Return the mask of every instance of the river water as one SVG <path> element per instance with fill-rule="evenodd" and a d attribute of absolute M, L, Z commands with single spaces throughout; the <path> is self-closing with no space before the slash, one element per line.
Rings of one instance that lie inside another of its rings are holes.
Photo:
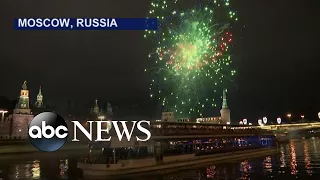
<path fill-rule="evenodd" d="M 186 167 L 182 169 L 176 169 L 175 172 L 167 172 L 163 171 L 159 172 L 145 173 L 142 175 L 132 175 L 128 177 L 116 177 L 112 179 L 123 179 L 159 180 L 167 180 L 220 179 L 232 180 L 243 179 L 279 179 L 283 180 L 290 179 L 320 179 L 320 138 L 311 138 L 307 139 L 292 140 L 288 143 L 283 144 L 279 146 L 279 154 L 270 155 L 255 159 L 245 158 L 241 161 L 233 162 L 222 164 L 213 164 L 200 165 L 192 167 Z M 75 174 L 68 173 L 70 159 L 78 158 L 80 154 L 74 153 L 70 154 L 66 153 L 61 154 L 57 153 L 55 154 L 41 154 L 20 155 L 10 156 L 0 155 L 0 179 L 23 179 L 27 180 L 32 179 L 47 180 L 51 179 L 53 180 L 64 179 L 69 180 L 78 178 L 74 176 Z"/>

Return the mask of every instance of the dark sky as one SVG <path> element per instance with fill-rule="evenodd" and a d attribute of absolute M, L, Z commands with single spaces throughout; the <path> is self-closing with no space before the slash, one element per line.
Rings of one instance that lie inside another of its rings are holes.
<path fill-rule="evenodd" d="M 91 1 L 77 0 L 33 1 L 1 0 L 0 5 L 0 76 L 2 81 L 0 87 L 0 96 L 5 96 L 11 99 L 17 98 L 23 81 L 27 80 L 31 96 L 34 100 L 39 86 L 43 85 L 45 102 L 54 105 L 65 108 L 69 99 L 77 102 L 80 109 L 85 107 L 97 97 L 103 101 L 109 101 L 120 106 L 138 104 L 145 109 L 145 114 L 139 115 L 150 115 L 156 109 L 154 104 L 150 103 L 148 93 L 148 78 L 143 71 L 148 63 L 147 54 L 151 47 L 143 38 L 143 32 L 117 31 L 13 31 L 13 19 L 19 17 L 146 17 L 151 0 L 100 0 Z M 319 17 L 317 11 L 316 0 L 295 1 L 289 0 L 236 0 L 231 1 L 233 7 L 238 13 L 240 20 L 237 31 L 233 51 L 235 66 L 238 73 L 235 82 L 235 86 L 229 91 L 229 102 L 232 118 L 236 120 L 243 118 L 254 119 L 267 115 L 271 117 L 282 116 L 287 112 L 291 112 L 297 115 L 304 114 L 311 119 L 315 119 L 320 107 L 320 78 L 319 47 Z M 246 26 L 242 32 L 238 29 L 244 25 Z M 218 114 L 219 109 L 213 110 Z"/>

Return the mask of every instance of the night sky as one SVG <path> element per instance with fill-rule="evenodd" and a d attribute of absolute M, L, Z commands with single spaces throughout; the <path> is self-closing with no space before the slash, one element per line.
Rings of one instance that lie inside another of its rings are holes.
<path fill-rule="evenodd" d="M 143 110 L 136 114 L 140 116 L 160 116 L 156 109 L 156 104 L 149 99 L 148 84 L 148 78 L 144 71 L 148 66 L 149 62 L 147 55 L 151 47 L 143 37 L 143 31 L 13 31 L 13 19 L 20 17 L 146 17 L 151 0 L 97 0 L 93 1 L 75 0 L 35 1 L 1 0 L 0 5 L 0 75 L 1 79 L 0 94 L 13 100 L 17 98 L 23 81 L 27 79 L 32 101 L 35 100 L 39 85 L 43 85 L 44 102 L 62 108 L 66 108 L 68 100 L 76 102 L 79 111 L 85 111 L 97 97 L 103 102 L 108 101 L 120 108 L 137 105 Z M 271 0 L 267 1 L 257 0 L 230 0 L 233 7 L 238 13 L 240 20 L 235 31 L 236 35 L 232 52 L 237 73 L 234 86 L 229 89 L 229 103 L 232 119 L 236 120 L 247 118 L 255 121 L 263 115 L 272 118 L 285 115 L 288 111 L 298 116 L 305 114 L 307 119 L 316 119 L 320 108 L 320 96 L 319 32 L 317 9 L 316 0 L 297 1 L 287 0 Z M 218 116 L 220 108 L 212 110 Z"/>

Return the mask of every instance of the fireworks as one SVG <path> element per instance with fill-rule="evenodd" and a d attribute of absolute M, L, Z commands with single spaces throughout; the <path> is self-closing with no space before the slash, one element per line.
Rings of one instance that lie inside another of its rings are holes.
<path fill-rule="evenodd" d="M 146 71 L 150 73 L 153 78 L 150 84 L 151 97 L 158 99 L 167 110 L 175 112 L 178 116 L 183 117 L 202 116 L 203 109 L 207 107 L 215 107 L 215 92 L 222 87 L 225 80 L 236 73 L 230 70 L 231 59 L 228 53 L 228 48 L 232 41 L 232 35 L 229 30 L 233 21 L 237 21 L 236 13 L 229 9 L 229 0 L 177 0 L 173 1 L 153 0 L 149 13 L 149 17 L 158 17 L 158 31 L 146 31 L 145 37 L 154 40 L 155 49 L 149 54 L 149 58 L 154 61 L 154 66 Z M 190 5 L 190 9 L 185 7 Z"/>

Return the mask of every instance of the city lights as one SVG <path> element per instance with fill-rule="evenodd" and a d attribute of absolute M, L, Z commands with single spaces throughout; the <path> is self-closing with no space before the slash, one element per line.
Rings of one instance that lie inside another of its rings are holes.
<path fill-rule="evenodd" d="M 263 123 L 266 124 L 267 124 L 268 120 L 267 121 L 267 117 L 263 117 Z"/>
<path fill-rule="evenodd" d="M 277 118 L 277 123 L 280 124 L 281 124 L 281 120 L 282 121 L 280 117 Z"/>
<path fill-rule="evenodd" d="M 9 112 L 5 110 L 0 110 L 1 115 L 2 114 L 1 120 L 3 123 L 4 119 L 4 114 Z"/>
<path fill-rule="evenodd" d="M 243 119 L 242 121 L 244 125 L 247 125 L 248 122 L 247 119 Z"/>
<path fill-rule="evenodd" d="M 105 116 L 99 116 L 98 119 L 102 121 L 105 119 Z"/>

